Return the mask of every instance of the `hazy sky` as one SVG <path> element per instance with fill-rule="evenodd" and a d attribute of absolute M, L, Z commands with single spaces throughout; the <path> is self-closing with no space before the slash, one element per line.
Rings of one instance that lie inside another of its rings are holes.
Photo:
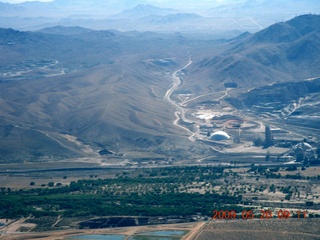
<path fill-rule="evenodd" d="M 34 0 L 0 0 L 0 2 L 15 3 L 19 3 L 29 1 L 36 1 Z M 43 2 L 49 2 L 53 0 L 51 0 L 37 0 Z"/>
<path fill-rule="evenodd" d="M 54 0 L 0 0 L 0 2 L 15 3 L 19 3 L 29 1 L 34 1 L 49 2 Z M 230 0 L 206 0 L 208 2 L 218 2 L 229 1 L 230 3 Z M 149 1 L 152 2 L 171 2 L 167 0 L 151 0 L 153 1 Z M 195 4 L 197 1 L 198 0 L 194 0 Z M 191 2 L 193 1 L 188 1 Z M 231 0 L 232 2 L 233 0 Z M 237 1 L 235 0 L 233 1 Z"/>

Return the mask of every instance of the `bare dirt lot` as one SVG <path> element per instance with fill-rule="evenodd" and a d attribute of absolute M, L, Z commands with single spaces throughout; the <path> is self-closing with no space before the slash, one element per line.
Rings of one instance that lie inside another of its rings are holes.
<path fill-rule="evenodd" d="M 319 226 L 320 220 L 306 219 L 298 220 L 292 219 L 288 220 L 270 219 L 264 220 L 252 220 L 248 221 L 244 220 L 219 221 L 212 221 L 207 224 L 202 230 L 200 234 L 194 239 L 199 240 L 209 240 L 213 239 L 228 240 L 239 239 L 254 240 L 258 239 L 260 240 L 281 239 L 299 240 L 320 239 L 320 228 Z"/>

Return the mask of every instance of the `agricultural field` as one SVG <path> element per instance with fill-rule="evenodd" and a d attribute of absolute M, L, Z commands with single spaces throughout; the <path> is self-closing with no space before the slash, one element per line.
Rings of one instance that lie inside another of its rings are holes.
<path fill-rule="evenodd" d="M 211 219 L 214 215 L 214 210 L 221 211 L 235 210 L 239 214 L 243 211 L 252 211 L 257 217 L 261 217 L 260 209 L 265 209 L 272 212 L 272 217 L 276 217 L 277 213 L 281 210 L 290 212 L 290 218 L 306 217 L 308 219 L 318 218 L 320 214 L 319 202 L 320 190 L 320 176 L 314 174 L 318 168 L 284 167 L 267 167 L 263 166 L 239 167 L 188 166 L 184 167 L 169 167 L 138 169 L 127 168 L 114 170 L 107 174 L 107 170 L 92 175 L 89 170 L 81 172 L 84 177 L 87 173 L 88 179 L 76 180 L 76 173 L 64 172 L 59 182 L 53 179 L 45 184 L 31 181 L 29 185 L 19 188 L 13 188 L 1 187 L 0 197 L 2 204 L 0 210 L 0 218 L 9 219 L 24 219 L 25 226 L 19 230 L 24 231 L 41 231 L 89 228 L 99 228 L 105 226 L 132 226 L 200 221 Z M 140 216 L 145 218 L 135 220 L 125 216 Z M 68 183 L 68 177 L 72 177 L 72 181 Z M 107 220 L 113 215 L 113 220 Z M 304 175 L 298 173 L 302 171 Z"/>

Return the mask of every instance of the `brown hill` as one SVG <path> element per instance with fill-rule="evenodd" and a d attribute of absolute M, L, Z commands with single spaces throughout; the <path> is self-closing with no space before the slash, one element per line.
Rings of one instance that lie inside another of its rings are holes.
<path fill-rule="evenodd" d="M 185 64 L 188 58 L 187 51 L 188 40 L 172 34 L 141 33 L 135 32 L 122 33 L 115 31 L 92 31 L 76 28 L 57 28 L 43 30 L 47 32 L 21 32 L 10 29 L 1 29 L 0 40 L 0 80 L 1 84 L 0 97 L 2 108 L 0 115 L 0 158 L 1 162 L 51 161 L 72 158 L 97 157 L 99 152 L 108 151 L 115 153 L 111 156 L 118 158 L 125 156 L 122 160 L 136 158 L 168 159 L 172 156 L 186 158 L 200 154 L 206 149 L 198 143 L 193 143 L 189 141 L 185 132 L 173 125 L 175 109 L 163 99 L 172 82 L 170 72 Z"/>
<path fill-rule="evenodd" d="M 214 83 L 217 89 L 222 89 L 225 82 L 233 82 L 237 83 L 239 87 L 247 88 L 261 86 L 274 82 L 295 80 L 304 78 L 308 78 L 320 75 L 319 60 L 320 62 L 320 50 L 319 46 L 320 36 L 320 15 L 302 15 L 284 23 L 277 23 L 255 34 L 240 40 L 237 39 L 226 46 L 227 50 L 216 56 L 200 61 L 191 73 L 190 78 L 194 78 L 201 72 L 202 83 L 207 85 Z"/>

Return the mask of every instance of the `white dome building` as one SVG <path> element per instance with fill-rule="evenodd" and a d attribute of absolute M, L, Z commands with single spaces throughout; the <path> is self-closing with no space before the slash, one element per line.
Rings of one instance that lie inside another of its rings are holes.
<path fill-rule="evenodd" d="M 230 137 L 226 132 L 222 131 L 218 131 L 214 133 L 210 136 L 210 140 L 221 141 L 230 139 Z"/>

